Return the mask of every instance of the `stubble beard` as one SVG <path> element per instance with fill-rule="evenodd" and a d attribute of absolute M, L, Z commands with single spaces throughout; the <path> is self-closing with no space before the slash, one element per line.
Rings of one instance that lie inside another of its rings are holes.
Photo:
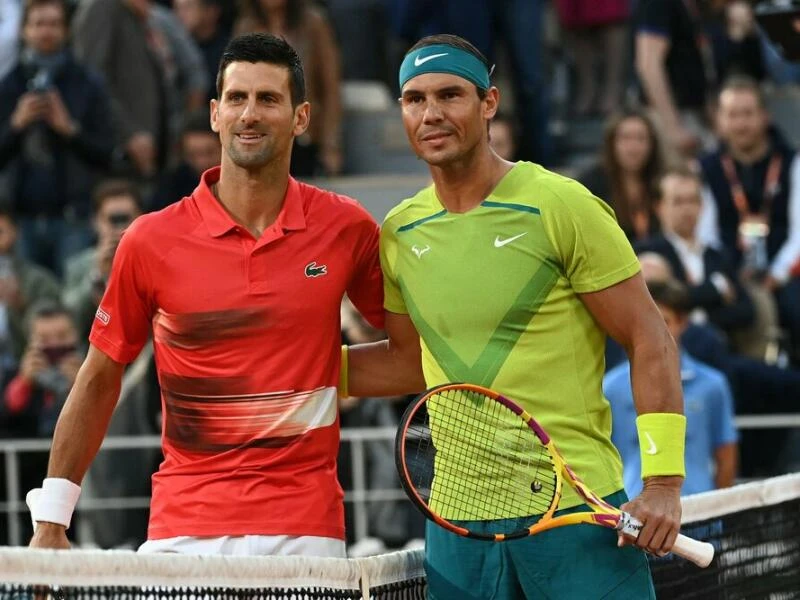
<path fill-rule="evenodd" d="M 241 149 L 236 147 L 235 139 L 232 139 L 227 149 L 227 152 L 233 163 L 242 168 L 248 169 L 259 168 L 268 164 L 273 159 L 273 149 L 270 144 L 266 144 L 260 148 L 242 151 Z"/>

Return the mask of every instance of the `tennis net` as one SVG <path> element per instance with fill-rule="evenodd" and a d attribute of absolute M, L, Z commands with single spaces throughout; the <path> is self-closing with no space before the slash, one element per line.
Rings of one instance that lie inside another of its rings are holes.
<path fill-rule="evenodd" d="M 71 599 L 80 600 L 118 599 L 123 600 L 334 600 L 412 600 L 425 598 L 426 589 L 421 551 L 407 551 L 360 559 L 143 555 L 122 551 L 52 551 L 0 547 L 0 599 L 17 600 Z M 717 555 L 709 568 L 702 569 L 675 557 L 650 558 L 658 599 L 800 600 L 800 473 L 685 498 L 683 533 L 713 543 Z"/>

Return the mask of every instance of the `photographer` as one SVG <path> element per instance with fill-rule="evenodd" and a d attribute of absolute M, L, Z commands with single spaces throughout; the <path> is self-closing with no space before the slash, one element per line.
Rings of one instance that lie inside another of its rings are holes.
<path fill-rule="evenodd" d="M 29 317 L 28 342 L 17 376 L 12 379 L 5 391 L 4 408 L 8 415 L 23 420 L 28 426 L 17 431 L 28 436 L 51 437 L 60 411 L 75 380 L 83 358 L 78 349 L 78 336 L 70 314 L 64 307 L 51 300 L 45 300 L 33 306 Z"/>
<path fill-rule="evenodd" d="M 0 169 L 6 171 L 12 207 L 20 218 L 22 254 L 60 275 L 66 257 L 85 247 L 91 239 L 87 221 L 94 169 L 107 167 L 113 150 L 109 100 L 99 79 L 77 63 L 67 49 L 67 12 L 64 0 L 31 0 L 25 4 L 22 25 L 23 46 L 18 64 L 0 84 Z"/>
<path fill-rule="evenodd" d="M 142 213 L 142 203 L 137 189 L 125 180 L 109 180 L 98 185 L 94 194 L 94 226 L 98 241 L 96 246 L 87 249 L 67 262 L 63 300 L 65 305 L 72 311 L 78 331 L 82 339 L 88 336 L 97 308 L 105 290 L 113 259 L 122 234 L 132 221 Z"/>

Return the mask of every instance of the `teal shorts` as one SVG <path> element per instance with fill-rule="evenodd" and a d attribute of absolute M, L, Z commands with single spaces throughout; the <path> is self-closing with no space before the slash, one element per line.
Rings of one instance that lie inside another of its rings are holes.
<path fill-rule="evenodd" d="M 631 546 L 617 548 L 617 532 L 603 527 L 586 524 L 564 526 L 521 539 L 504 542 L 491 542 L 466 538 L 450 532 L 429 521 L 426 526 L 426 556 L 425 565 L 428 583 L 428 598 L 432 600 L 578 600 L 655 600 L 655 594 L 646 554 Z M 628 500 L 623 490 L 604 498 L 617 507 Z M 555 512 L 558 515 L 589 510 L 585 505 Z M 489 529 L 499 522 L 479 522 L 483 530 Z"/>

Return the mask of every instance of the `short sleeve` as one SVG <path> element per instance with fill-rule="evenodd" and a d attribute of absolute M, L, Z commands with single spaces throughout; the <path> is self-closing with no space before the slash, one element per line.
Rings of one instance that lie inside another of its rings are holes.
<path fill-rule="evenodd" d="M 145 252 L 145 243 L 139 223 L 134 223 L 123 236 L 115 254 L 108 285 L 94 319 L 89 339 L 93 345 L 117 362 L 128 363 L 134 360 L 150 336 L 154 307 L 151 279 L 143 263 Z"/>
<path fill-rule="evenodd" d="M 731 390 L 726 380 L 720 374 L 720 378 L 714 406 L 714 413 L 711 417 L 711 422 L 713 423 L 712 440 L 715 449 L 728 444 L 734 443 L 738 441 L 738 432 L 736 428 L 734 406 Z"/>
<path fill-rule="evenodd" d="M 642 0 L 639 7 L 636 28 L 637 33 L 649 33 L 669 37 L 672 30 L 673 7 L 671 6 L 677 0 Z"/>
<path fill-rule="evenodd" d="M 382 329 L 384 325 L 383 296 L 383 280 L 380 263 L 379 252 L 379 226 L 371 219 L 364 225 L 361 243 L 357 244 L 357 254 L 355 258 L 354 272 L 347 290 L 348 296 L 356 308 L 367 321 L 376 328 Z"/>
<path fill-rule="evenodd" d="M 602 290 L 629 278 L 640 271 L 639 262 L 628 240 L 617 222 L 612 209 L 605 203 L 576 182 L 568 182 L 553 192 L 552 202 L 541 212 L 545 227 L 559 259 L 565 276 L 576 293 L 587 293 Z"/>
<path fill-rule="evenodd" d="M 405 303 L 396 275 L 397 247 L 397 240 L 395 234 L 385 222 L 381 231 L 380 244 L 380 260 L 383 273 L 384 287 L 384 307 L 387 311 L 398 314 L 408 314 L 408 310 Z"/>

